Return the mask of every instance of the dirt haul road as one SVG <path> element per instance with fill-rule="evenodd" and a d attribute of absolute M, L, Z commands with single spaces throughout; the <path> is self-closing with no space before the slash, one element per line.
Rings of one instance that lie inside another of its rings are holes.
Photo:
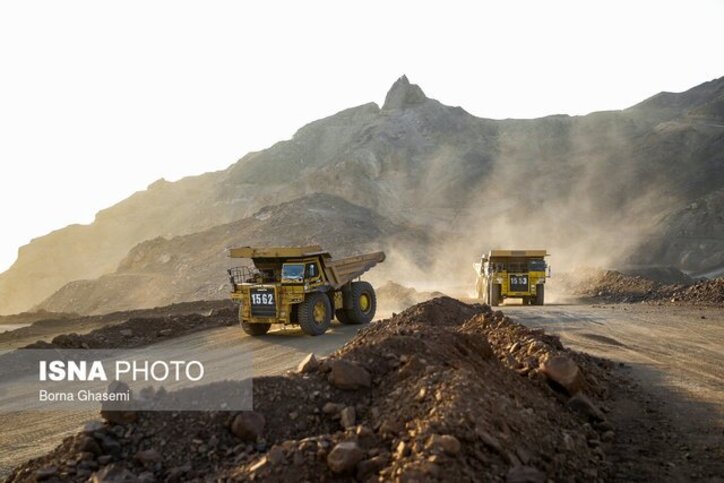
<path fill-rule="evenodd" d="M 233 343 L 238 344 L 239 351 L 247 351 L 253 357 L 254 376 L 273 375 L 295 367 L 310 351 L 322 357 L 332 353 L 356 334 L 359 327 L 336 324 L 325 335 L 318 337 L 305 336 L 299 329 L 278 330 L 257 338 L 244 335 L 238 326 L 215 329 L 170 340 L 152 346 L 155 358 L 163 359 L 165 354 L 177 353 L 180 346 L 190 354 L 217 348 Z M 50 413 L 33 412 L 13 413 L 0 413 L 1 426 L 0 437 L 0 478 L 4 478 L 17 464 L 46 453 L 60 443 L 64 437 L 77 431 L 86 421 L 100 419 L 97 412 L 75 412 L 63 411 Z M 229 378 L 237 375 L 234 366 L 229 366 Z"/>
<path fill-rule="evenodd" d="M 682 467 L 687 460 L 702 458 L 724 461 L 724 327 L 724 308 L 640 304 L 588 305 L 553 305 L 538 307 L 506 305 L 500 308 L 514 320 L 532 328 L 542 328 L 548 333 L 559 335 L 564 345 L 573 349 L 625 363 L 624 370 L 638 386 L 632 391 L 624 391 L 617 406 L 618 420 L 613 424 L 625 427 L 631 440 L 650 441 L 650 447 L 618 446 L 620 460 L 633 466 L 647 459 L 671 466 Z M 679 477 L 698 479 L 705 475 L 684 474 Z M 662 439 L 661 434 L 668 434 L 669 440 Z"/>
<path fill-rule="evenodd" d="M 633 440 L 631 448 L 618 444 L 618 463 L 635 467 L 648 457 L 650 466 L 662 464 L 679 465 L 688 458 L 721 458 L 724 408 L 724 380 L 720 369 L 724 364 L 724 309 L 638 305 L 594 306 L 589 305 L 503 306 L 502 310 L 516 321 L 532 327 L 541 327 L 550 333 L 559 334 L 566 346 L 626 363 L 626 370 L 642 388 L 622 389 L 623 396 L 615 408 L 617 428 L 626 428 Z M 321 337 L 303 336 L 300 331 L 278 331 L 261 338 L 244 337 L 238 327 L 215 329 L 163 342 L 153 347 L 159 355 L 185 344 L 189 353 L 214 349 L 231 342 L 239 345 L 239 350 L 253 353 L 255 375 L 276 374 L 293 367 L 309 352 L 324 355 L 331 353 L 356 334 L 358 327 L 335 325 L 332 331 Z M 0 434 L 0 475 L 6 475 L 11 467 L 29 458 L 45 453 L 60 442 L 64 434 L 76 430 L 83 421 L 98 418 L 94 413 L 72 414 L 65 412 L 53 415 L 34 413 L 3 415 L 3 430 Z M 674 425 L 666 430 L 670 438 L 656 443 L 674 448 L 670 460 L 663 461 L 659 447 L 641 448 L 640 442 L 658 438 L 665 432 L 655 425 L 668 425 Z M 657 413 L 663 413 L 665 417 L 657 420 Z"/>

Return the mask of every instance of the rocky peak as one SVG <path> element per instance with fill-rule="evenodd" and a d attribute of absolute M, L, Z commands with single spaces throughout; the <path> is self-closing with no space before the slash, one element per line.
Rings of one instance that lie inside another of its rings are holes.
<path fill-rule="evenodd" d="M 428 99 L 420 87 L 415 84 L 411 84 L 405 75 L 396 80 L 388 92 L 384 103 L 383 110 L 402 109 L 418 104 L 424 103 Z"/>

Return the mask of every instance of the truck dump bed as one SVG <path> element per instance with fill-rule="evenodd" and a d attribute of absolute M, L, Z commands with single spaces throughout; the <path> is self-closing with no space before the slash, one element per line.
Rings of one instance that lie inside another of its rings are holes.
<path fill-rule="evenodd" d="M 497 258 L 502 257 L 507 258 L 526 257 L 524 258 L 539 257 L 545 257 L 549 256 L 546 250 L 491 250 L 488 258 Z"/>
<path fill-rule="evenodd" d="M 319 257 L 322 262 L 324 270 L 330 285 L 335 289 L 358 277 L 379 263 L 386 259 L 383 251 L 334 260 L 329 252 L 322 250 L 320 246 L 313 245 L 305 247 L 242 247 L 229 249 L 229 256 L 233 258 L 251 258 L 255 264 L 271 261 L 282 263 L 296 259 Z"/>
<path fill-rule="evenodd" d="M 379 263 L 385 261 L 385 255 L 382 251 L 332 261 L 331 256 L 325 260 L 325 270 L 330 283 L 335 289 L 358 277 Z"/>

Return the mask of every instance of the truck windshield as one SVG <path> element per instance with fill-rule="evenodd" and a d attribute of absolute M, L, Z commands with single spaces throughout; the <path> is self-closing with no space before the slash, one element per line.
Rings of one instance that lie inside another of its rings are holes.
<path fill-rule="evenodd" d="M 284 264 L 282 268 L 282 281 L 291 282 L 302 282 L 304 278 L 304 270 L 305 266 L 302 264 Z"/>
<path fill-rule="evenodd" d="M 546 267 L 546 264 L 544 260 L 529 260 L 529 270 L 532 271 L 545 271 Z"/>

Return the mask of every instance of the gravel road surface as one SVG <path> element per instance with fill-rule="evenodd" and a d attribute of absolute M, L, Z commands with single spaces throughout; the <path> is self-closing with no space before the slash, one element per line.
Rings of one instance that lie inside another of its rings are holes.
<path fill-rule="evenodd" d="M 569 347 L 625 363 L 625 369 L 640 386 L 642 403 L 633 404 L 632 411 L 621 416 L 631 418 L 631 423 L 641 425 L 639 437 L 645 438 L 647 429 L 644 424 L 659 424 L 654 420 L 650 421 L 637 412 L 643 406 L 647 412 L 650 406 L 660 409 L 670 422 L 677 458 L 688 459 L 693 454 L 708 454 L 715 459 L 721 456 L 724 427 L 724 333 L 724 310 L 711 308 L 619 304 L 614 306 L 562 304 L 542 307 L 507 305 L 500 308 L 517 321 L 531 327 L 540 327 L 559 336 Z M 252 353 L 255 375 L 273 375 L 294 367 L 310 351 L 322 356 L 331 353 L 356 334 L 358 327 L 335 324 L 325 336 L 311 337 L 303 335 L 300 330 L 278 330 L 257 338 L 245 336 L 238 327 L 221 328 L 166 341 L 154 346 L 154 352 L 161 355 L 168 350 L 177 350 L 179 345 L 188 347 L 188 353 L 209 350 L 230 343 L 237 343 L 240 350 Z M 99 417 L 93 412 L 72 413 L 68 412 L 49 413 L 25 412 L 0 415 L 3 422 L 0 434 L 0 477 L 7 474 L 14 465 L 50 450 L 85 421 Z M 641 455 L 624 455 L 622 464 L 639 464 Z M 678 459 L 669 463 L 678 465 Z M 685 478 L 693 475 L 681 474 Z"/>

